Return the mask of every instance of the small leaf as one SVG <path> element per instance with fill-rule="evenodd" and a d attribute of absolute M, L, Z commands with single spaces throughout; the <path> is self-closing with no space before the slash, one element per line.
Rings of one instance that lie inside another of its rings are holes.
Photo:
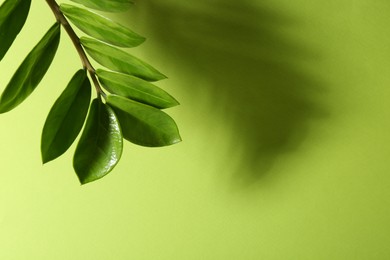
<path fill-rule="evenodd" d="M 24 25 L 28 15 L 30 8 L 31 0 L 6 0 L 0 7 L 0 61 L 1 61 L 19 33 Z"/>
<path fill-rule="evenodd" d="M 109 12 L 121 12 L 125 11 L 129 9 L 133 3 L 132 1 L 128 0 L 72 0 L 72 1 L 83 5 L 89 8 L 91 8 L 97 10 Z"/>
<path fill-rule="evenodd" d="M 155 147 L 171 145 L 181 141 L 177 126 L 172 118 L 160 110 L 150 106 L 115 95 L 107 95 L 107 102 L 114 110 L 120 123 L 123 135 L 124 138 L 133 143 L 144 146 Z"/>
<path fill-rule="evenodd" d="M 74 141 L 79 133 L 84 123 L 89 107 L 91 96 L 91 86 L 85 70 L 81 69 L 75 74 L 64 91 L 56 101 L 49 113 L 43 128 L 41 143 L 41 150 L 43 163 L 53 160 L 65 153 Z"/>
<path fill-rule="evenodd" d="M 175 106 L 179 104 L 175 99 L 166 92 L 160 88 L 146 81 L 133 76 L 119 73 L 106 71 L 105 70 L 98 69 L 96 73 L 99 79 L 102 84 L 110 93 L 126 97 L 127 98 L 159 108 L 166 108 Z"/>
<path fill-rule="evenodd" d="M 33 92 L 44 76 L 48 69 L 55 55 L 60 39 L 60 27 L 58 23 L 55 23 L 48 31 L 40 41 L 27 56 L 15 73 L 0 98 L 0 113 L 6 112 L 14 108 L 22 102 Z"/>
<path fill-rule="evenodd" d="M 94 13 L 87 10 L 70 5 L 66 4 L 61 4 L 60 9 L 72 23 L 76 25 L 80 30 L 93 37 L 103 41 L 107 43 L 115 45 L 119 47 L 134 47 L 139 45 L 145 41 L 145 38 L 135 33 L 126 27 L 100 15 Z"/>
<path fill-rule="evenodd" d="M 90 56 L 99 63 L 104 66 L 112 70 L 139 77 L 149 81 L 154 81 L 161 80 L 167 77 L 148 64 L 122 50 L 90 38 L 81 37 L 81 42 Z"/>
<path fill-rule="evenodd" d="M 82 134 L 76 149 L 73 161 L 73 166 L 81 184 L 83 184 L 94 181 L 103 177 L 111 171 L 116 165 L 120 159 L 122 153 L 123 145 L 122 132 L 114 112 L 108 105 L 104 104 L 98 99 L 94 99 L 91 105 L 90 110 L 85 127 Z"/>

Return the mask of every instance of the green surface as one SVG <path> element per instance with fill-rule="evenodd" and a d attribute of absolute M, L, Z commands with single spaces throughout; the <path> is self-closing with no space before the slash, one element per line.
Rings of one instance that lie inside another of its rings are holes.
<path fill-rule="evenodd" d="M 58 23 L 54 23 L 42 38 L 26 57 L 18 68 L 5 89 L 0 98 L 0 113 L 4 113 L 9 111 L 16 107 L 26 99 L 36 88 L 46 73 L 52 62 L 55 56 L 60 39 L 60 26 Z"/>
<path fill-rule="evenodd" d="M 139 45 L 144 42 L 145 39 L 143 37 L 136 34 L 126 27 L 122 25 L 95 13 L 85 9 L 71 5 L 66 4 L 62 4 L 60 7 L 61 12 L 78 28 L 90 36 L 100 40 L 107 43 L 120 47 L 134 47 Z"/>
<path fill-rule="evenodd" d="M 79 134 L 83 126 L 88 113 L 89 107 L 91 100 L 91 85 L 87 76 L 87 71 L 83 69 L 79 69 L 69 82 L 66 88 L 57 99 L 51 108 L 43 127 L 41 138 L 41 148 L 42 162 L 46 163 L 57 158 L 67 151 Z"/>
<path fill-rule="evenodd" d="M 112 46 L 91 38 L 85 37 L 81 37 L 80 41 L 85 50 L 86 50 L 87 54 L 100 64 L 109 69 L 118 72 L 138 77 L 148 81 L 156 81 L 161 80 L 167 77 L 150 65 L 144 62 L 121 49 Z"/>
<path fill-rule="evenodd" d="M 29 8 L 32 0 L 20 1 L 17 0 L 11 1 L 8 0 L 3 2 L 0 6 L 0 35 L 1 39 L 0 46 L 0 62 L 5 55 L 22 28 L 27 18 L 29 12 Z"/>
<path fill-rule="evenodd" d="M 123 141 L 122 132 L 115 114 L 112 108 L 105 104 L 98 98 L 95 98 L 92 102 L 84 129 L 79 141 L 74 155 L 73 166 L 79 178 L 81 184 L 85 184 L 94 181 L 103 177 L 111 171 L 112 171 L 119 161 L 123 150 Z"/>
<path fill-rule="evenodd" d="M 39 149 L 41 131 L 48 111 L 80 64 L 70 41 L 63 36 L 54 63 L 39 87 L 23 104 L 0 117 L 0 151 L 2 166 L 0 177 L 0 259 L 147 259 L 195 259 L 278 259 L 390 259 L 390 227 L 389 223 L 390 209 L 390 101 L 390 33 L 390 2 L 361 0 L 317 1 L 260 0 L 252 1 L 215 0 L 179 1 L 144 0 L 137 3 L 122 19 L 128 19 L 133 29 L 148 38 L 144 45 L 130 52 L 163 70 L 170 78 L 156 84 L 174 95 L 182 105 L 168 110 L 180 127 L 183 143 L 156 149 L 138 147 L 126 142 L 121 162 L 110 175 L 95 183 L 81 187 L 70 163 L 72 152 L 42 167 Z M 4 88 L 15 70 L 30 50 L 25 42 L 37 42 L 55 20 L 43 0 L 32 4 L 32 11 L 24 29 L 0 64 L 0 90 Z"/>

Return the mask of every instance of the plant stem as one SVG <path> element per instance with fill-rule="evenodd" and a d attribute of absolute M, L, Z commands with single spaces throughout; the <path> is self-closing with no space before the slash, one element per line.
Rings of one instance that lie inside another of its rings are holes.
<path fill-rule="evenodd" d="M 65 17 L 60 10 L 59 6 L 55 0 L 45 0 L 51 9 L 58 23 L 60 23 L 63 27 L 67 33 L 75 47 L 81 60 L 84 69 L 87 69 L 97 92 L 98 97 L 102 96 L 105 97 L 106 95 L 102 89 L 97 79 L 95 70 L 89 60 L 80 42 L 79 38 Z"/>

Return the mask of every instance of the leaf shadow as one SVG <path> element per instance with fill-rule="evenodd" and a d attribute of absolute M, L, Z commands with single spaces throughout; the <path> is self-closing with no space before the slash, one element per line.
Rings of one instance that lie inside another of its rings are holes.
<path fill-rule="evenodd" d="M 145 0 L 141 3 L 144 10 L 144 19 L 152 31 L 154 40 L 158 40 L 162 50 L 171 57 L 175 57 L 179 63 L 213 82 L 207 89 L 198 89 L 205 92 L 212 97 L 214 107 L 222 107 L 224 120 L 233 129 L 230 157 L 240 156 L 240 163 L 234 176 L 236 181 L 245 185 L 251 185 L 268 174 L 280 156 L 295 151 L 306 138 L 311 125 L 318 119 L 324 119 L 330 115 L 323 101 L 327 90 L 323 81 L 312 75 L 302 67 L 313 64 L 321 58 L 318 52 L 294 40 L 289 33 L 289 28 L 300 25 L 300 21 L 268 6 L 250 1 L 216 0 L 212 1 L 202 0 L 189 0 L 182 3 L 178 1 Z"/>

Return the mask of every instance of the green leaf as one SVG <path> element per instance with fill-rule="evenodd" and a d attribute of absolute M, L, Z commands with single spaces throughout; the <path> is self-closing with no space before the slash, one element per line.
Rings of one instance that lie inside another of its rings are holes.
<path fill-rule="evenodd" d="M 166 92 L 160 88 L 146 81 L 133 76 L 119 73 L 106 71 L 105 70 L 98 69 L 96 73 L 99 79 L 102 84 L 110 93 L 126 97 L 127 98 L 159 108 L 166 108 L 175 106 L 179 104 L 175 99 Z"/>
<path fill-rule="evenodd" d="M 161 80 L 167 77 L 161 73 L 151 66 L 126 52 L 119 49 L 103 43 L 93 39 L 83 37 L 80 39 L 82 44 L 85 48 L 88 54 L 95 60 L 102 65 L 112 70 L 139 77 L 149 81 L 154 81 Z"/>
<path fill-rule="evenodd" d="M 174 144 L 180 142 L 181 138 L 179 134 L 178 129 L 173 119 L 165 113 L 158 109 L 126 98 L 114 95 L 107 95 L 107 102 L 114 110 L 120 123 L 124 138 L 133 143 L 144 146 L 153 147 L 165 146 Z"/>
<path fill-rule="evenodd" d="M 81 130 L 88 112 L 91 96 L 91 86 L 85 70 L 82 69 L 77 71 L 66 88 L 54 104 L 49 113 L 43 128 L 41 143 L 41 150 L 43 163 L 53 160 L 65 153 L 74 141 Z"/>
<path fill-rule="evenodd" d="M 15 73 L 6 87 L 0 99 L 0 113 L 6 112 L 14 108 L 26 99 L 34 90 L 43 78 L 49 67 L 55 55 L 60 39 L 60 25 L 56 22 L 48 31 L 40 41 L 27 56 Z"/>
<path fill-rule="evenodd" d="M 134 47 L 139 45 L 145 41 L 145 38 L 135 33 L 126 27 L 100 15 L 94 13 L 87 10 L 70 5 L 66 4 L 61 4 L 60 9 L 73 24 L 77 26 L 80 30 L 93 37 L 108 43 L 115 45 L 119 47 Z"/>
<path fill-rule="evenodd" d="M 116 165 L 120 159 L 122 153 L 123 145 L 122 132 L 114 112 L 108 105 L 102 103 L 100 99 L 94 99 L 92 102 L 86 124 L 76 149 L 73 161 L 73 166 L 81 184 L 83 184 L 94 181 L 101 178 L 110 172 Z"/>
<path fill-rule="evenodd" d="M 121 12 L 125 11 L 129 9 L 133 3 L 132 1 L 128 0 L 72 0 L 72 1 L 83 5 L 90 8 L 97 10 L 109 12 Z"/>
<path fill-rule="evenodd" d="M 0 61 L 1 61 L 19 33 L 24 25 L 28 15 L 30 8 L 31 0 L 7 0 L 0 6 Z"/>

